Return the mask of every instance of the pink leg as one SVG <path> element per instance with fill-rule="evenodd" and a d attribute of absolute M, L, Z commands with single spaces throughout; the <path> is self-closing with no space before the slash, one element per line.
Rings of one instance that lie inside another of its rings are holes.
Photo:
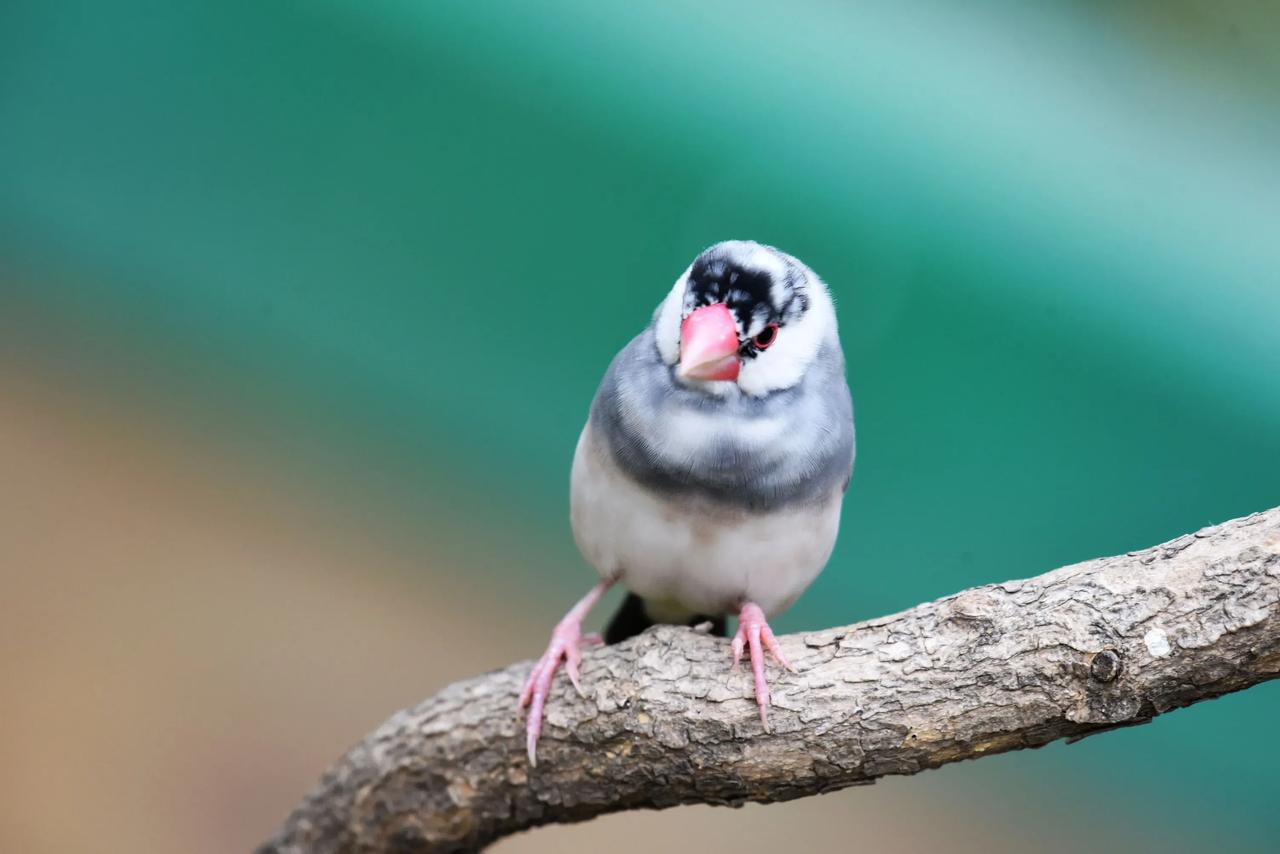
<path fill-rule="evenodd" d="M 536 746 L 541 730 L 544 706 L 556 671 L 563 659 L 567 674 L 578 693 L 582 694 L 579 678 L 580 643 L 593 644 L 603 643 L 599 635 L 581 636 L 581 625 L 588 612 L 615 581 L 607 579 L 597 584 L 566 614 L 553 630 L 550 643 L 525 682 L 519 702 L 519 708 L 529 707 L 526 725 L 527 747 L 530 766 L 536 765 Z"/>
<path fill-rule="evenodd" d="M 737 668 L 745 645 L 749 651 L 754 679 L 755 695 L 762 724 L 768 732 L 768 710 L 770 703 L 770 695 L 765 672 L 764 651 L 768 651 L 778 663 L 791 672 L 795 670 L 785 657 L 759 606 L 748 601 L 742 606 L 739 617 L 739 626 L 732 642 L 733 666 Z"/>

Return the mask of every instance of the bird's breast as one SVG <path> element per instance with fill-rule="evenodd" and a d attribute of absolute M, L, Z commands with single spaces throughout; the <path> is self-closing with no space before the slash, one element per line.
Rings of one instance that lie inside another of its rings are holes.
<path fill-rule="evenodd" d="M 585 558 L 605 577 L 617 577 L 631 590 L 648 601 L 675 603 L 692 613 L 715 614 L 734 612 L 744 601 L 754 601 L 769 615 L 787 608 L 823 568 L 835 543 L 843 492 L 838 488 L 811 500 L 757 510 L 702 494 L 655 488 L 638 480 L 622 468 L 589 422 L 579 439 L 571 477 L 571 520 L 576 542 Z"/>
<path fill-rule="evenodd" d="M 611 463 L 630 479 L 676 503 L 701 499 L 714 508 L 728 507 L 757 513 L 813 505 L 847 484 L 853 456 L 854 436 L 849 396 L 837 353 L 797 386 L 758 398 L 731 390 L 718 395 L 690 389 L 674 381 L 671 366 L 662 363 L 649 335 L 635 338 L 613 361 L 593 401 L 589 422 L 595 444 L 606 451 Z"/>

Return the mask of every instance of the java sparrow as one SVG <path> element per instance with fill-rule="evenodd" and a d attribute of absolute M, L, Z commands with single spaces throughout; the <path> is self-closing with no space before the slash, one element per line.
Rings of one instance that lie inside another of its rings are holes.
<path fill-rule="evenodd" d="M 725 634 L 725 614 L 739 618 L 731 649 L 735 668 L 745 648 L 750 657 L 760 718 L 767 730 L 770 699 L 763 651 L 791 670 L 766 620 L 788 608 L 822 570 L 832 551 L 854 457 L 854 421 L 832 298 L 820 278 L 799 260 L 774 248 L 749 241 L 725 241 L 702 252 L 675 283 L 645 329 L 613 359 L 597 391 L 576 447 L 571 473 L 570 516 L 577 547 L 602 580 L 557 623 L 546 650 L 526 680 L 518 705 L 527 709 L 527 754 L 534 765 L 544 708 L 554 674 L 562 663 L 579 693 L 580 646 L 602 640 L 580 632 L 585 615 L 612 585 L 620 582 L 629 592 L 603 639 L 614 644 L 658 622 L 694 625 L 710 620 L 716 633 Z"/>

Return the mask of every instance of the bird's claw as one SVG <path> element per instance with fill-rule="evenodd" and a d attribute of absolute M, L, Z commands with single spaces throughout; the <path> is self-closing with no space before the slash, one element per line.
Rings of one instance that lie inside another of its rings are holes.
<path fill-rule="evenodd" d="M 765 730 L 769 731 L 768 712 L 770 704 L 770 694 L 765 671 L 765 652 L 772 656 L 776 662 L 792 673 L 796 671 L 783 653 L 761 609 L 753 603 L 747 603 L 740 609 L 738 629 L 732 641 L 734 671 L 739 666 L 744 648 L 749 651 L 754 682 L 755 696 L 762 724 Z"/>
<path fill-rule="evenodd" d="M 570 610 L 554 629 L 547 649 L 535 664 L 525 682 L 520 695 L 517 712 L 527 706 L 529 711 L 526 722 L 526 744 L 530 766 L 536 766 L 536 748 L 541 729 L 545 704 L 554 675 L 562 660 L 566 663 L 566 671 L 575 689 L 582 695 L 579 673 L 582 645 L 593 646 L 603 644 L 603 638 L 597 633 L 581 635 L 581 623 L 593 606 L 616 581 L 612 577 L 602 580 L 577 603 Z"/>
<path fill-rule="evenodd" d="M 582 645 L 593 646 L 604 643 L 599 634 L 580 635 L 580 621 L 567 619 L 561 621 L 554 629 L 547 649 L 535 664 L 525 682 L 519 700 L 519 709 L 528 708 L 526 723 L 526 745 L 530 766 L 536 765 L 536 748 L 541 730 L 545 705 L 556 672 L 563 660 L 567 675 L 578 694 L 582 697 L 579 668 Z"/>

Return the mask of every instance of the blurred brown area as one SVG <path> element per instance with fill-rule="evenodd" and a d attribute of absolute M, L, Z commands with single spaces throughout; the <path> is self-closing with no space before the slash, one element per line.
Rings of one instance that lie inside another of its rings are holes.
<path fill-rule="evenodd" d="M 453 679 L 493 666 L 502 653 L 467 618 L 459 583 L 414 585 L 412 560 L 387 552 L 318 501 L 303 501 L 199 448 L 78 398 L 13 375 L 0 375 L 0 585 L 0 670 L 5 688 L 0 736 L 0 851 L 242 851 L 268 832 L 332 758 L 385 715 Z"/>
<path fill-rule="evenodd" d="M 429 532 L 415 549 L 347 520 L 337 499 L 294 490 L 275 471 L 269 475 L 144 416 L 107 405 L 104 397 L 13 371 L 0 373 L 0 681 L 0 852 L 245 852 L 265 838 L 334 758 L 388 715 L 450 681 L 535 653 L 548 627 L 493 591 L 472 585 L 463 567 L 429 565 Z M 498 851 L 602 850 L 646 852 L 671 846 L 712 852 L 846 849 L 992 851 L 982 820 L 991 792 L 960 794 L 959 776 L 947 772 L 790 804 L 734 810 L 698 807 L 612 816 L 583 825 L 539 830 L 501 842 Z M 1043 843 L 1006 826 L 999 839 L 1010 850 Z"/>

